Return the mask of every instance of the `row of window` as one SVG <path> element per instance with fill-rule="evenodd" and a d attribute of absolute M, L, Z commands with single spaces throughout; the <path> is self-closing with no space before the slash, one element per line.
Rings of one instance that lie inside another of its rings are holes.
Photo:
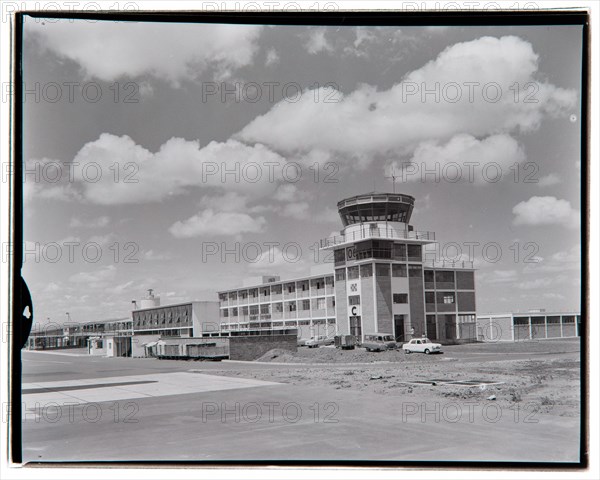
<path fill-rule="evenodd" d="M 221 324 L 221 330 L 243 330 L 261 328 L 292 327 L 300 326 L 321 325 L 329 324 L 331 325 L 337 323 L 335 318 L 322 319 L 311 319 L 282 321 L 246 323 L 229 323 Z"/>
<path fill-rule="evenodd" d="M 317 279 L 299 281 L 262 287 L 252 288 L 247 290 L 224 292 L 219 294 L 220 301 L 235 300 L 241 300 L 267 298 L 271 295 L 279 295 L 283 293 L 291 294 L 297 291 L 306 292 L 310 290 L 323 290 L 326 286 L 333 287 L 333 276 L 330 276 Z"/>
<path fill-rule="evenodd" d="M 389 277 L 391 272 L 392 277 L 421 277 L 422 266 L 416 265 L 396 264 L 383 264 L 375 263 L 375 276 Z M 346 275 L 348 280 L 355 280 L 361 278 L 368 278 L 373 276 L 373 264 L 370 263 L 366 264 L 347 267 L 347 269 L 336 269 L 335 274 L 335 279 L 338 281 L 342 281 L 346 279 Z"/>
<path fill-rule="evenodd" d="M 575 323 L 576 319 L 579 324 L 580 316 L 568 315 L 570 316 L 543 316 L 521 317 L 514 317 L 514 325 L 529 325 L 529 320 L 531 317 L 531 324 L 534 325 L 538 324 L 543 326 L 545 323 L 552 324 L 559 324 L 561 323 L 566 324 L 571 323 Z"/>
<path fill-rule="evenodd" d="M 238 307 L 224 308 L 221 309 L 221 317 L 235 317 L 239 315 L 245 316 L 250 315 L 262 315 L 274 313 L 282 313 L 283 311 L 294 312 L 298 310 L 303 311 L 310 310 L 312 305 L 312 309 L 317 310 L 324 310 L 328 308 L 335 311 L 335 297 L 321 297 L 314 299 L 307 299 L 296 301 L 290 301 Z M 330 299 L 328 304 L 327 298 Z"/>
<path fill-rule="evenodd" d="M 368 259 L 372 258 L 377 259 L 383 259 L 403 261 L 422 261 L 422 249 L 421 245 L 395 243 L 391 241 L 379 240 L 370 240 L 356 243 L 354 247 L 345 248 L 341 248 L 334 251 L 334 265 L 341 265 L 347 261 Z"/>
<path fill-rule="evenodd" d="M 456 297 L 454 292 L 425 292 L 425 302 L 428 304 L 432 304 L 436 303 L 436 294 L 437 296 L 437 304 L 452 304 L 456 303 Z"/>
<path fill-rule="evenodd" d="M 160 325 L 173 325 L 188 324 L 190 321 L 189 309 L 185 307 L 176 307 L 172 308 L 167 308 L 156 311 L 142 312 L 133 312 L 133 323 L 134 327 L 144 327 Z"/>
<path fill-rule="evenodd" d="M 393 295 L 393 303 L 398 304 L 408 304 L 408 294 L 404 293 L 397 293 Z M 351 306 L 360 305 L 360 295 L 352 295 L 348 297 L 348 304 Z"/>

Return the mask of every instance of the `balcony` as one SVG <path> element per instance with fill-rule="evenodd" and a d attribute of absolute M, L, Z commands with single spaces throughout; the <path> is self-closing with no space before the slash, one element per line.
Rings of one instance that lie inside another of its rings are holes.
<path fill-rule="evenodd" d="M 389 228 L 369 228 L 365 227 L 357 231 L 343 235 L 334 236 L 320 240 L 320 248 L 325 249 L 357 241 L 371 239 L 407 240 L 428 241 L 432 242 L 435 241 L 435 233 L 427 231 L 405 231 L 399 232 Z"/>

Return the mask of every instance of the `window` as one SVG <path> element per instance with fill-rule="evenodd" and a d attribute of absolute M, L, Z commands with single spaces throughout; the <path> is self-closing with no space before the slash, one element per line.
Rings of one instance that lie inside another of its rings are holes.
<path fill-rule="evenodd" d="M 419 266 L 413 265 L 409 265 L 408 271 L 409 275 L 409 277 L 421 277 L 422 273 L 422 268 Z"/>
<path fill-rule="evenodd" d="M 402 264 L 392 264 L 392 276 L 395 277 L 407 277 L 407 269 L 406 265 Z"/>
<path fill-rule="evenodd" d="M 473 323 L 477 320 L 475 320 L 475 315 L 458 315 L 457 319 L 459 324 L 466 323 Z"/>
<path fill-rule="evenodd" d="M 274 295 L 278 295 L 282 293 L 282 286 L 280 283 L 279 285 L 275 285 L 271 287 L 271 293 Z"/>
<path fill-rule="evenodd" d="M 406 261 L 406 245 L 404 244 L 393 244 L 392 251 L 392 258 L 395 260 L 399 260 Z"/>
<path fill-rule="evenodd" d="M 260 306 L 260 313 L 263 314 L 269 314 L 270 312 L 270 304 L 263 304 L 261 305 Z"/>
<path fill-rule="evenodd" d="M 373 240 L 373 246 L 372 244 L 373 252 L 373 257 L 381 259 L 391 259 L 392 255 L 392 243 L 388 241 Z"/>
<path fill-rule="evenodd" d="M 295 292 L 295 284 L 293 283 L 289 283 L 284 287 L 286 288 L 288 293 L 290 293 L 290 294 Z"/>
<path fill-rule="evenodd" d="M 348 267 L 348 279 L 351 280 L 358 279 L 359 277 L 359 268 L 358 266 L 354 266 L 352 267 Z"/>
<path fill-rule="evenodd" d="M 344 263 L 345 261 L 345 249 L 339 249 L 334 251 L 334 264 L 336 265 L 340 265 Z"/>
<path fill-rule="evenodd" d="M 287 310 L 290 312 L 295 312 L 296 310 L 296 302 L 290 302 L 288 303 L 287 304 Z"/>
<path fill-rule="evenodd" d="M 259 311 L 259 309 L 258 305 L 251 305 L 249 311 L 250 315 L 258 315 Z"/>
<path fill-rule="evenodd" d="M 235 317 L 238 316 L 238 308 L 232 308 L 231 311 L 231 316 Z"/>
<path fill-rule="evenodd" d="M 356 305 L 360 305 L 360 296 L 358 295 L 348 296 L 348 301 L 350 306 Z"/>
<path fill-rule="evenodd" d="M 438 288 L 454 288 L 454 271 L 435 271 L 435 278 Z"/>
<path fill-rule="evenodd" d="M 324 310 L 326 307 L 326 301 L 325 297 L 323 297 L 317 299 L 316 308 L 319 310 Z"/>
<path fill-rule="evenodd" d="M 435 304 L 435 293 L 433 292 L 426 292 L 425 295 L 425 302 L 428 304 Z"/>
<path fill-rule="evenodd" d="M 345 269 L 341 268 L 343 269 L 337 269 L 335 272 L 335 280 L 338 281 L 344 281 L 345 279 Z"/>
<path fill-rule="evenodd" d="M 302 300 L 302 310 L 307 311 L 305 310 L 310 310 L 310 300 L 306 299 L 304 300 Z"/>
<path fill-rule="evenodd" d="M 388 277 L 390 276 L 390 265 L 388 264 L 378 264 L 380 263 L 376 264 L 376 274 L 377 276 Z"/>
<path fill-rule="evenodd" d="M 274 303 L 273 306 L 273 310 L 275 313 L 279 313 L 283 312 L 283 307 L 282 303 Z"/>
<path fill-rule="evenodd" d="M 393 294 L 393 303 L 396 304 L 407 304 L 408 302 L 408 294 L 402 293 L 395 293 L 397 294 Z"/>
<path fill-rule="evenodd" d="M 239 298 L 242 300 L 246 300 L 248 296 L 248 292 L 246 291 L 243 291 L 239 292 Z"/>
<path fill-rule="evenodd" d="M 422 250 L 420 245 L 408 245 L 407 247 L 407 251 L 408 259 L 414 261 L 421 261 L 422 257 L 421 254 Z"/>
<path fill-rule="evenodd" d="M 230 292 L 229 295 L 229 299 L 232 300 L 237 300 L 237 292 L 233 291 L 235 292 Z"/>
<path fill-rule="evenodd" d="M 365 265 L 360 265 L 360 276 L 364 278 L 373 276 L 373 271 L 372 264 L 363 264 Z"/>
<path fill-rule="evenodd" d="M 443 296 L 443 303 L 446 304 L 454 304 L 455 302 L 455 298 L 454 293 L 444 293 Z"/>

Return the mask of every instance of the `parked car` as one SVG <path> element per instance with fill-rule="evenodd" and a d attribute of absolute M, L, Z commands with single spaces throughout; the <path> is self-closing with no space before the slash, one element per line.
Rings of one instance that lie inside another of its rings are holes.
<path fill-rule="evenodd" d="M 353 335 L 338 335 L 334 337 L 334 343 L 336 347 L 345 350 L 350 349 L 354 349 L 357 343 L 357 338 Z"/>
<path fill-rule="evenodd" d="M 307 339 L 302 338 L 298 338 L 297 343 L 297 347 L 307 346 L 306 345 Z"/>
<path fill-rule="evenodd" d="M 381 333 L 371 334 L 365 335 L 362 345 L 367 351 L 378 351 L 391 350 L 397 348 L 397 345 L 394 339 L 393 335 L 389 334 Z"/>
<path fill-rule="evenodd" d="M 427 338 L 412 338 L 409 342 L 402 345 L 402 348 L 406 354 L 414 352 L 421 352 L 426 354 L 435 353 L 441 353 L 441 349 L 442 345 L 438 343 L 433 343 Z"/>
<path fill-rule="evenodd" d="M 333 345 L 334 343 L 334 339 L 326 336 L 324 335 L 320 335 L 318 336 L 312 337 L 312 338 L 306 341 L 305 345 L 310 348 L 316 348 L 320 346 Z"/>

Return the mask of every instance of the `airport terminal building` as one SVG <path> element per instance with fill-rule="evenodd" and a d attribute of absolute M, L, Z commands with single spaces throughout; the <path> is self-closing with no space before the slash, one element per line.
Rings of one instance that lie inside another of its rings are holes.
<path fill-rule="evenodd" d="M 391 193 L 370 193 L 341 200 L 337 206 L 343 227 L 338 235 L 321 240 L 320 248 L 333 253 L 333 263 L 320 266 L 312 271 L 310 276 L 282 281 L 279 276 L 273 275 L 245 281 L 242 287 L 219 292 L 219 321 L 221 332 L 226 334 L 282 328 L 297 328 L 301 339 L 315 335 L 352 334 L 363 340 L 365 335 L 376 333 L 390 333 L 399 341 L 424 336 L 446 343 L 476 341 L 476 310 L 473 262 L 429 262 L 424 260 L 423 245 L 435 242 L 435 233 L 416 231 L 410 223 L 415 200 L 413 196 Z"/>

